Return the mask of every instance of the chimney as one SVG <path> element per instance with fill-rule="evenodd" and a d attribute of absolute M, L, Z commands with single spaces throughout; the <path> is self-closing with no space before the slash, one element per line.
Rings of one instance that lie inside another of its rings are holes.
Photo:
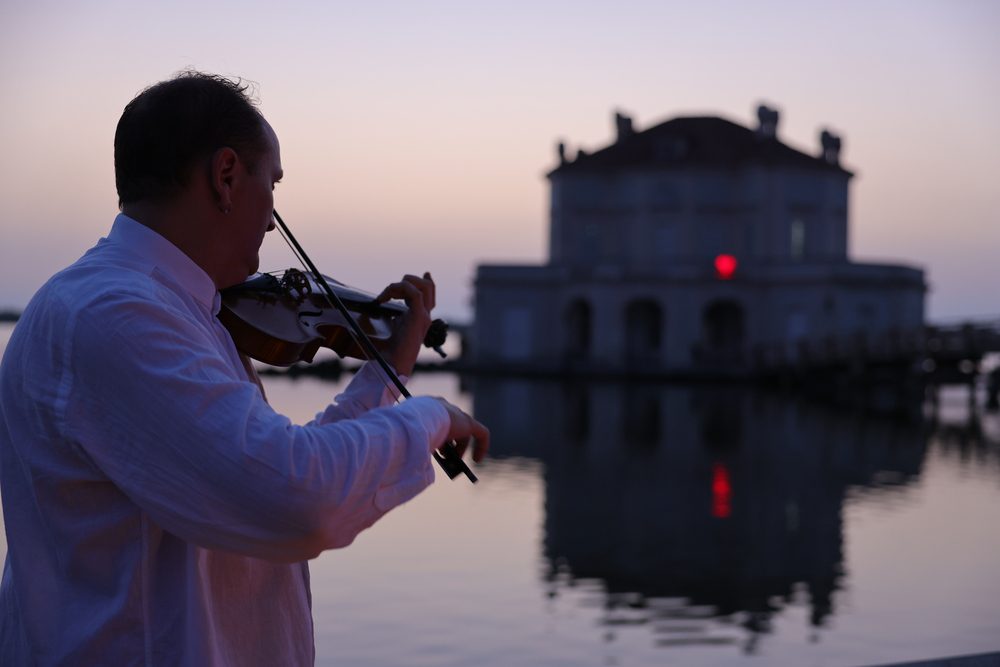
<path fill-rule="evenodd" d="M 829 164 L 835 166 L 839 165 L 839 157 L 842 146 L 842 141 L 840 137 L 824 128 L 820 134 L 820 140 L 821 150 L 820 157 Z"/>
<path fill-rule="evenodd" d="M 620 142 L 634 133 L 632 118 L 617 111 L 615 113 L 614 119 L 616 131 L 616 142 Z"/>
<path fill-rule="evenodd" d="M 558 161 L 560 166 L 567 163 L 566 150 L 566 145 L 564 141 L 559 141 L 556 146 L 557 150 Z"/>
<path fill-rule="evenodd" d="M 762 104 L 758 106 L 757 113 L 759 124 L 757 129 L 757 133 L 760 138 L 771 139 L 776 139 L 777 126 L 779 121 L 779 111 Z"/>

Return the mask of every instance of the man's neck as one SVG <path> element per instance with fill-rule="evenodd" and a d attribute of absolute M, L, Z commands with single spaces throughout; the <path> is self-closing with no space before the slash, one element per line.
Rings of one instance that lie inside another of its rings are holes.
<path fill-rule="evenodd" d="M 210 240 L 211 223 L 200 216 L 197 211 L 182 205 L 157 202 L 140 201 L 126 204 L 122 208 L 122 213 L 139 223 L 151 229 L 172 243 L 206 272 L 218 289 L 219 281 L 211 250 L 213 245 Z"/>

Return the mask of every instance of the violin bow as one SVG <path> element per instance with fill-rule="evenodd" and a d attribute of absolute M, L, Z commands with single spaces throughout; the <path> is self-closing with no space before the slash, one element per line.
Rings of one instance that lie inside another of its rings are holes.
<path fill-rule="evenodd" d="M 408 400 L 412 395 L 351 314 L 341 299 L 332 289 L 281 218 L 277 211 L 271 211 L 281 233 L 299 259 L 322 289 L 331 306 L 338 310 L 348 323 L 353 336 L 368 358 L 376 362 L 401 395 Z M 473 484 L 479 480 L 461 457 L 454 441 L 449 441 L 432 452 L 434 459 L 450 479 L 454 479 L 460 474 L 465 474 Z"/>

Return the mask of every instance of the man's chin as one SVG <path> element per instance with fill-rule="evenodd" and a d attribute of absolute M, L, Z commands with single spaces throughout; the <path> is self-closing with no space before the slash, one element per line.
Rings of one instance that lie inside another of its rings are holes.
<path fill-rule="evenodd" d="M 256 274 L 258 269 L 259 263 L 247 266 L 249 270 L 244 275 L 237 277 L 234 272 L 233 277 L 226 281 L 229 284 L 222 285 L 218 288 L 223 289 L 240 284 Z"/>

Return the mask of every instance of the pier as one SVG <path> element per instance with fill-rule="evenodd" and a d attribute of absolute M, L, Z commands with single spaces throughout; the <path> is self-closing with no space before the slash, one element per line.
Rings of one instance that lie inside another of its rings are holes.
<path fill-rule="evenodd" d="M 904 391 L 922 391 L 935 403 L 942 386 L 957 385 L 968 387 L 970 402 L 974 400 L 976 387 L 981 375 L 987 374 L 987 408 L 1000 408 L 1000 369 L 985 369 L 983 361 L 988 354 L 1000 352 L 1000 318 L 994 319 L 967 320 L 949 324 L 930 324 L 918 329 L 906 331 L 893 330 L 873 335 L 862 332 L 853 335 L 770 345 L 756 345 L 753 350 L 751 364 L 754 374 L 766 380 L 814 384 L 824 380 L 828 391 L 854 391 L 870 387 L 892 387 Z"/>

